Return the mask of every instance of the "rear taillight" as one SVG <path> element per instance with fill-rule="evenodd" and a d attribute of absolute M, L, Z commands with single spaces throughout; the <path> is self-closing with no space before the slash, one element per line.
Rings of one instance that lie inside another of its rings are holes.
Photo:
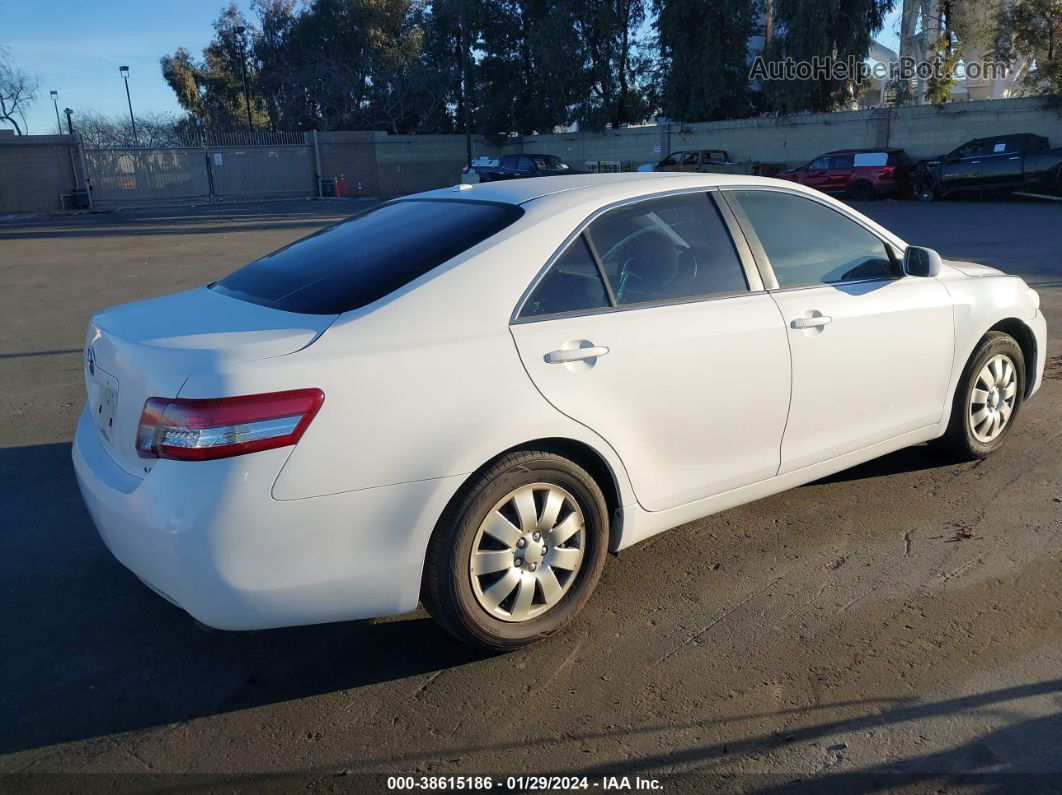
<path fill-rule="evenodd" d="M 298 441 L 322 405 L 325 395 L 318 389 L 305 389 L 273 393 L 214 399 L 180 399 L 150 398 L 145 403 L 138 430 L 136 448 L 141 457 L 199 461 L 223 458 L 292 445 Z"/>

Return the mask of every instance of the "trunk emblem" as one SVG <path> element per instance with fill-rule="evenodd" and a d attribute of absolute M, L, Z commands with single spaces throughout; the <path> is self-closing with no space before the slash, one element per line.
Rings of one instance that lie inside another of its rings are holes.
<path fill-rule="evenodd" d="M 90 345 L 85 351 L 85 355 L 86 365 L 90 374 L 91 375 L 95 375 L 95 357 L 93 349 Z"/>

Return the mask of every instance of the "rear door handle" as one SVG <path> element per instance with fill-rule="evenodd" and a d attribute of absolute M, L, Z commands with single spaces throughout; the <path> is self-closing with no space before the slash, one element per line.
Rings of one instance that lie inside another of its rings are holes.
<path fill-rule="evenodd" d="M 822 327 L 832 322 L 832 317 L 823 315 L 797 318 L 791 321 L 791 327 L 795 329 L 805 329 Z"/>
<path fill-rule="evenodd" d="M 544 357 L 546 363 L 568 363 L 603 356 L 609 352 L 609 348 L 601 346 L 593 346 L 566 350 L 562 349 L 549 352 Z"/>

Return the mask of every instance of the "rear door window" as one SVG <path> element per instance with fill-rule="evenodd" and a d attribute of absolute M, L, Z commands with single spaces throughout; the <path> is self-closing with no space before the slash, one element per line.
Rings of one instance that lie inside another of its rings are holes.
<path fill-rule="evenodd" d="M 608 307 L 610 302 L 598 269 L 584 238 L 581 234 L 553 264 L 526 301 L 519 317 L 523 318 Z"/>
<path fill-rule="evenodd" d="M 830 160 L 830 170 L 847 170 L 853 168 L 853 155 L 850 154 L 833 155 Z"/>
<path fill-rule="evenodd" d="M 385 204 L 291 244 L 249 264 L 211 285 L 217 292 L 246 301 L 286 311 L 310 314 L 336 314 L 362 307 L 389 294 L 511 225 L 524 213 L 518 206 L 491 202 L 435 200 L 402 200 Z"/>
<path fill-rule="evenodd" d="M 646 201 L 616 209 L 604 214 L 590 225 L 588 233 L 600 257 L 618 304 L 633 304 L 748 291 L 743 269 L 728 232 L 711 199 L 702 192 Z"/>
<path fill-rule="evenodd" d="M 884 152 L 878 152 L 874 153 L 857 153 L 854 157 L 854 167 L 883 167 L 887 164 L 888 158 L 888 154 Z"/>

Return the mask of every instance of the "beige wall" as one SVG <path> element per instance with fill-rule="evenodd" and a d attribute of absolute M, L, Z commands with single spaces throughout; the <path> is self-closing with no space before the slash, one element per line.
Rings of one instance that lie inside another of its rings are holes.
<path fill-rule="evenodd" d="M 884 146 L 904 147 L 915 160 L 941 154 L 972 138 L 1008 133 L 1031 132 L 1050 137 L 1053 146 L 1062 146 L 1062 114 L 1045 108 L 1038 97 L 950 104 L 944 107 L 920 106 L 859 111 L 760 118 L 690 124 L 683 128 L 674 124 L 669 135 L 666 127 L 640 127 L 594 133 L 527 136 L 504 144 L 505 152 L 533 151 L 559 155 L 577 166 L 588 160 L 610 160 L 631 161 L 636 165 L 660 160 L 668 151 L 703 148 L 726 149 L 737 162 L 766 162 L 796 165 L 833 149 Z"/>
<path fill-rule="evenodd" d="M 942 108 L 922 106 L 824 114 L 813 114 L 691 124 L 684 128 L 644 127 L 594 133 L 567 133 L 514 138 L 497 148 L 480 136 L 473 137 L 473 156 L 527 151 L 557 154 L 578 167 L 597 160 L 629 161 L 635 166 L 660 160 L 668 151 L 699 148 L 725 148 L 737 162 L 760 162 L 796 165 L 832 149 L 880 146 L 903 147 L 916 159 L 942 154 L 969 139 L 997 134 L 1029 132 L 1047 136 L 1054 146 L 1062 147 L 1062 112 L 1045 108 L 1038 97 L 949 104 Z M 316 140 L 322 178 L 346 178 L 347 195 L 400 195 L 459 183 L 466 155 L 463 135 L 397 136 L 371 132 L 317 132 Z M 58 211 L 60 194 L 69 192 L 74 183 L 68 136 L 1 136 L 0 141 L 0 213 Z"/>
<path fill-rule="evenodd" d="M 0 214 L 57 212 L 62 209 L 60 195 L 70 193 L 75 183 L 69 135 L 25 136 L 3 135 L 0 139 Z"/>

